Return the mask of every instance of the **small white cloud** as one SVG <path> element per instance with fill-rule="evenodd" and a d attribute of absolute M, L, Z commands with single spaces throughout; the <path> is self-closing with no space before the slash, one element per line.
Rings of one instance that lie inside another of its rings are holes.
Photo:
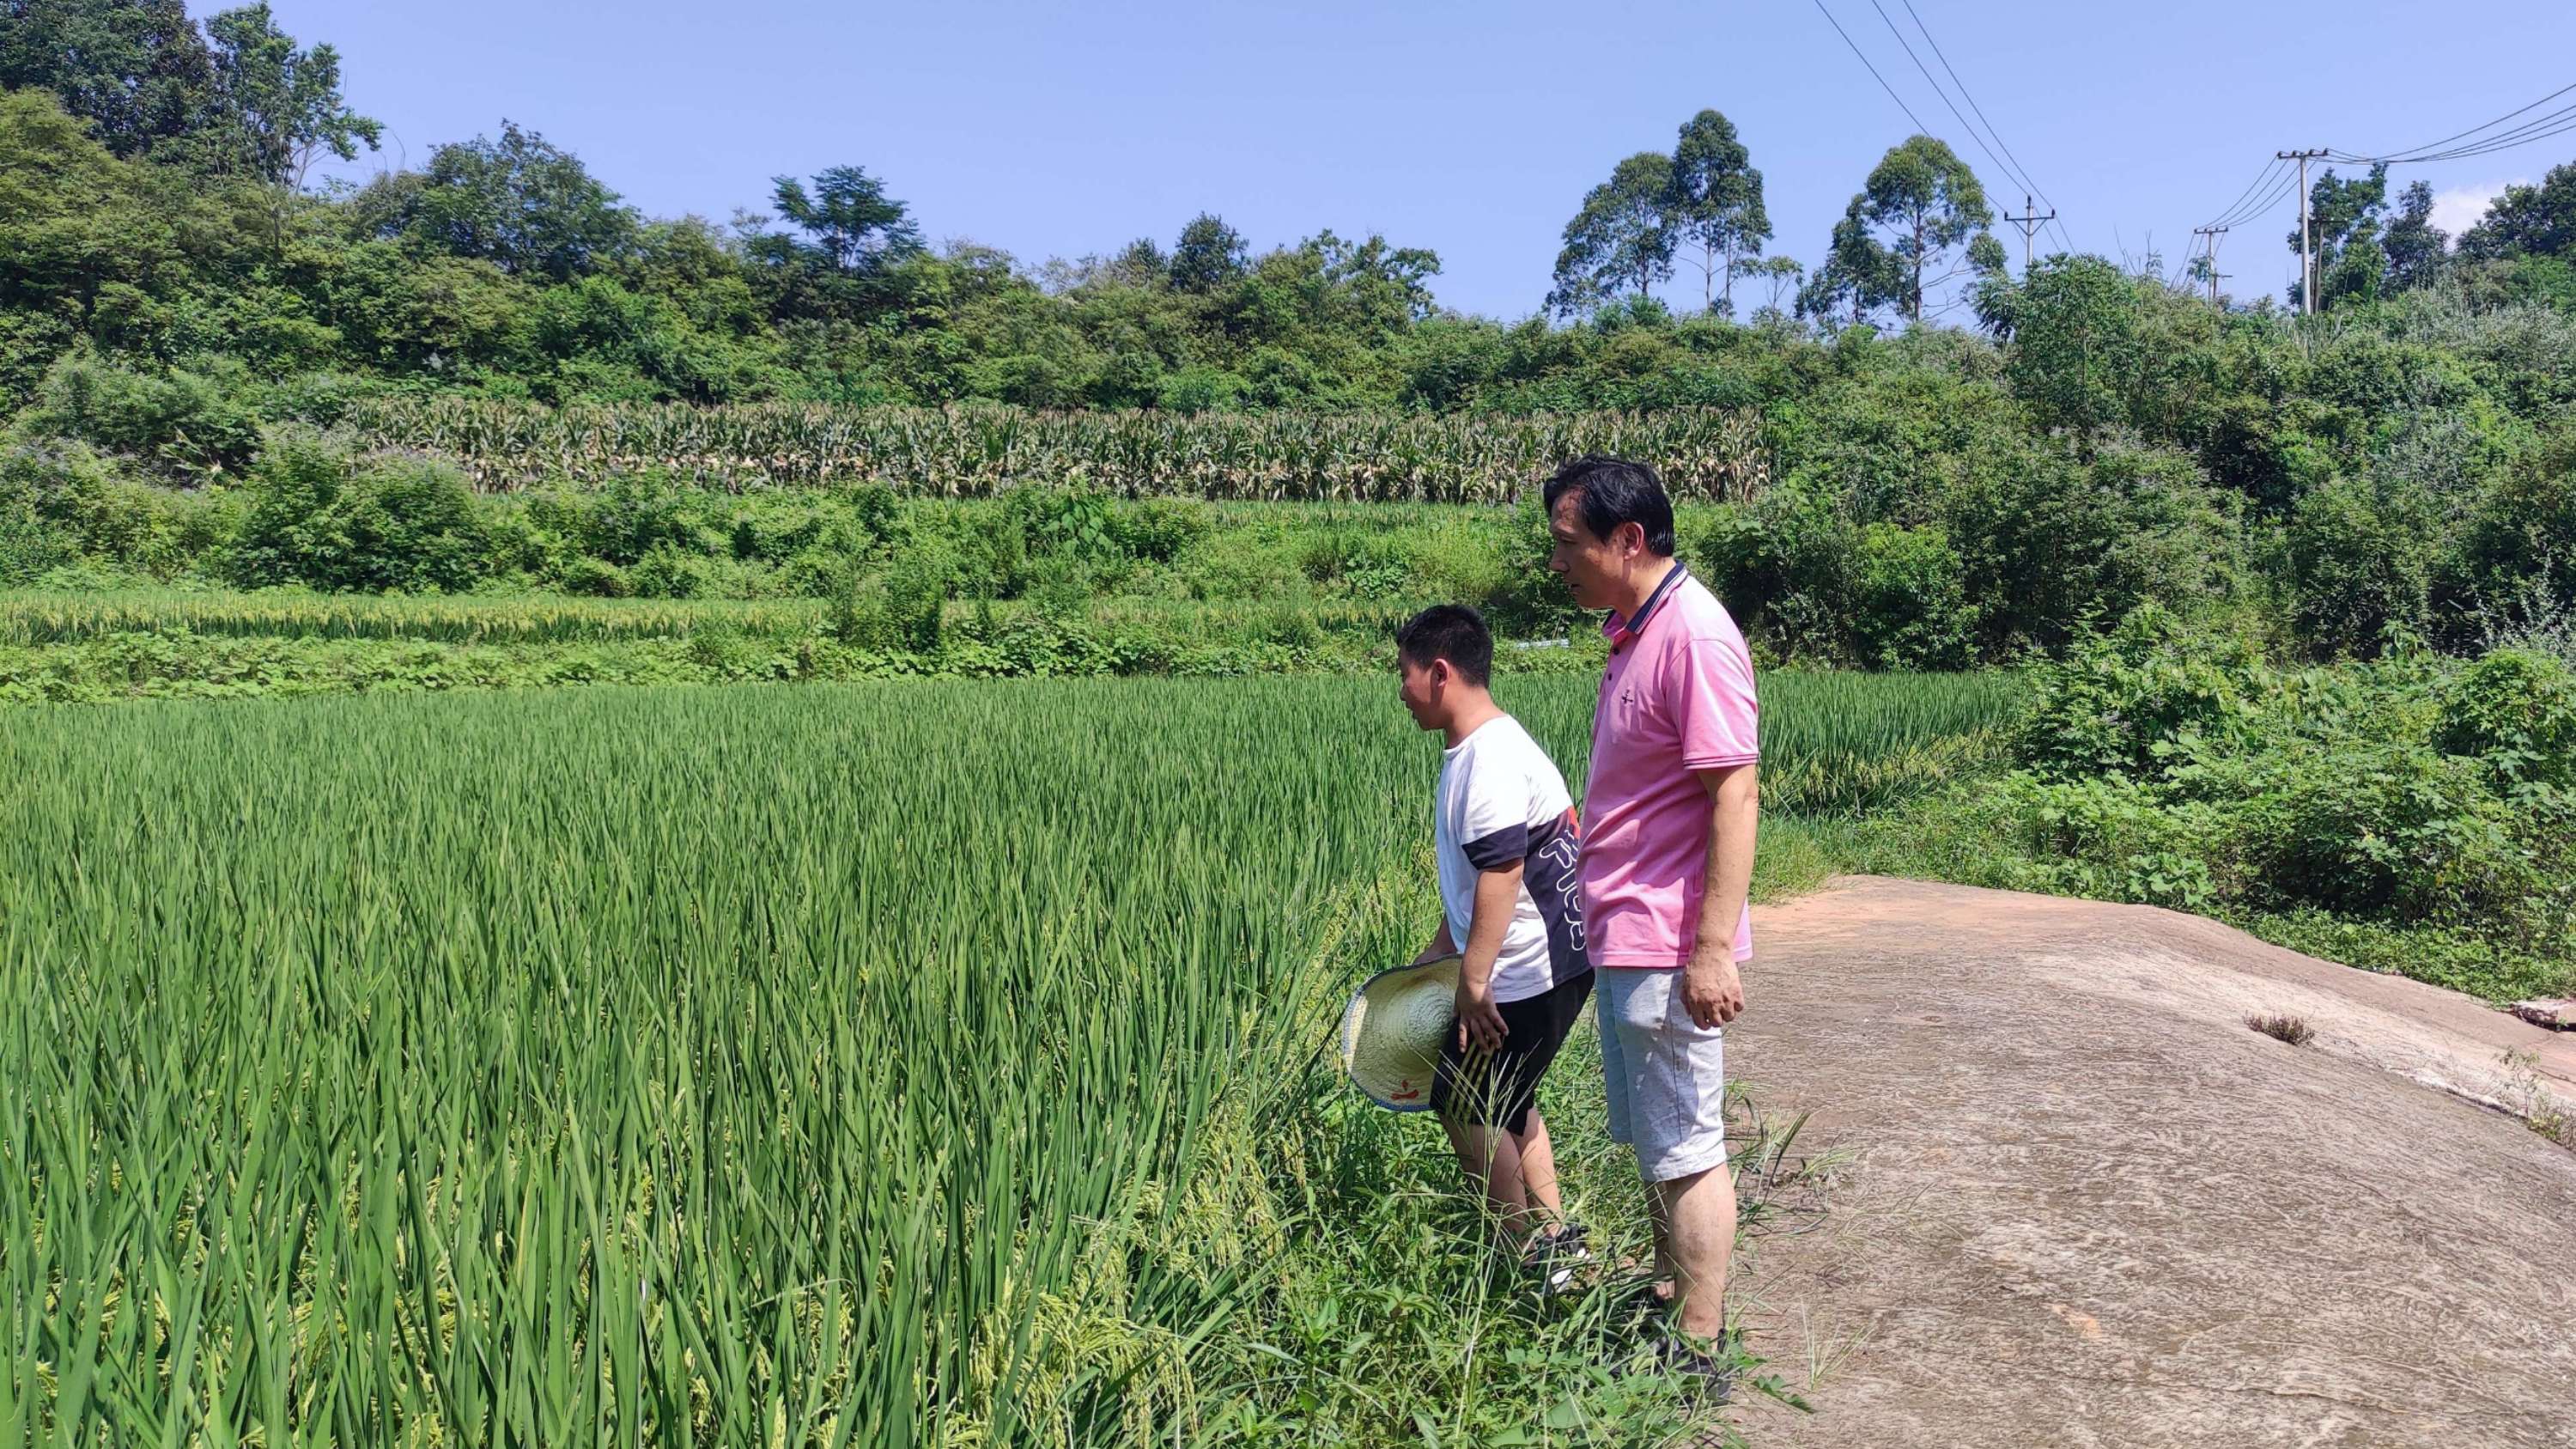
<path fill-rule="evenodd" d="M 2524 178 L 2516 178 L 2449 188 L 2434 193 L 2431 214 L 2432 224 L 2456 239 L 2459 234 L 2481 221 L 2491 203 L 2509 186 L 2528 184 Z"/>

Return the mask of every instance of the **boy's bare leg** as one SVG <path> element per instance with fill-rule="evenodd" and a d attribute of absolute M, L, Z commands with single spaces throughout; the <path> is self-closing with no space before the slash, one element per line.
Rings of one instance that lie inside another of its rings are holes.
<path fill-rule="evenodd" d="M 1524 1130 L 1511 1136 L 1518 1152 L 1520 1172 L 1531 1216 L 1543 1227 L 1552 1227 L 1565 1221 L 1548 1131 L 1539 1110 L 1533 1105 L 1527 1113 Z"/>
<path fill-rule="evenodd" d="M 1480 1187 L 1496 1220 L 1497 1233 L 1508 1243 L 1518 1243 L 1531 1228 L 1520 1148 L 1509 1132 L 1445 1118 L 1443 1124 L 1470 1183 Z"/>
<path fill-rule="evenodd" d="M 1687 1337 L 1714 1341 L 1723 1329 L 1725 1285 L 1735 1228 L 1736 1206 L 1731 1165 L 1722 1163 L 1701 1172 L 1655 1185 L 1652 1195 L 1662 1208 L 1658 1223 L 1659 1265 L 1673 1273 L 1673 1325 Z"/>

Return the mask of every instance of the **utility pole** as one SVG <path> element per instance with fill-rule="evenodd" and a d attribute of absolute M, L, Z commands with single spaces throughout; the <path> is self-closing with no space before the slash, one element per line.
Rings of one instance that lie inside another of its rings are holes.
<path fill-rule="evenodd" d="M 2327 155 L 2325 148 L 2300 150 L 2276 151 L 2276 159 L 2296 159 L 2299 163 L 2298 199 L 2301 210 L 2302 315 L 2312 314 L 2315 309 L 2315 283 L 2311 221 L 2313 208 L 2307 180 L 2307 164 L 2310 159 Z"/>
<path fill-rule="evenodd" d="M 2215 269 L 2215 251 L 2219 238 L 2232 228 L 2225 226 L 2194 228 L 2194 235 L 2204 236 L 2204 255 L 2207 265 L 2211 304 L 2216 307 L 2218 301 L 2218 286 L 2219 275 Z"/>
<path fill-rule="evenodd" d="M 2026 193 L 2024 215 L 2008 215 L 2003 219 L 2015 223 L 2025 234 L 2025 264 L 2024 275 L 2026 280 L 2031 266 L 2032 239 L 2039 226 L 2055 219 L 2057 214 L 2054 210 L 2044 215 L 2035 214 L 2033 199 Z"/>

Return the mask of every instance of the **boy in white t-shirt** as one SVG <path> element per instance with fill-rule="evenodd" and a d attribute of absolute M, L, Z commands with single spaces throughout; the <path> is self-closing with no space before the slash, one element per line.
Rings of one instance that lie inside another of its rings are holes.
<path fill-rule="evenodd" d="M 1446 1043 L 1432 1096 L 1470 1181 L 1481 1185 L 1502 1230 L 1556 1286 L 1560 1262 L 1580 1255 L 1580 1232 L 1564 1222 L 1547 1129 L 1534 1103 L 1538 1083 L 1590 996 L 1594 978 L 1586 954 L 1577 868 L 1577 820 L 1561 774 L 1541 747 L 1489 695 L 1492 638 L 1475 609 L 1441 604 L 1414 616 L 1396 636 L 1402 700 L 1422 729 L 1441 731 L 1446 747 L 1434 801 L 1435 844 L 1444 919 L 1423 960 L 1462 955 L 1455 1034 Z"/>

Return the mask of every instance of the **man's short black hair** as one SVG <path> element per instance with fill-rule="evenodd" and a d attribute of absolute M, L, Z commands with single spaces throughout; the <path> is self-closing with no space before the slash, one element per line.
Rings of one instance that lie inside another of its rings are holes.
<path fill-rule="evenodd" d="M 1481 688 L 1488 684 L 1493 654 L 1492 637 L 1478 610 L 1462 604 L 1439 604 L 1421 611 L 1400 628 L 1396 637 L 1400 657 L 1417 666 L 1426 667 L 1436 659 L 1448 661 L 1463 680 Z"/>
<path fill-rule="evenodd" d="M 1676 549 L 1671 501 L 1655 471 L 1646 464 L 1595 454 L 1582 456 L 1561 465 L 1544 487 L 1544 504 L 1552 518 L 1560 499 L 1569 491 L 1579 491 L 1578 513 L 1586 530 L 1605 541 L 1620 524 L 1635 523 L 1643 528 L 1647 550 L 1657 557 L 1671 557 Z"/>

